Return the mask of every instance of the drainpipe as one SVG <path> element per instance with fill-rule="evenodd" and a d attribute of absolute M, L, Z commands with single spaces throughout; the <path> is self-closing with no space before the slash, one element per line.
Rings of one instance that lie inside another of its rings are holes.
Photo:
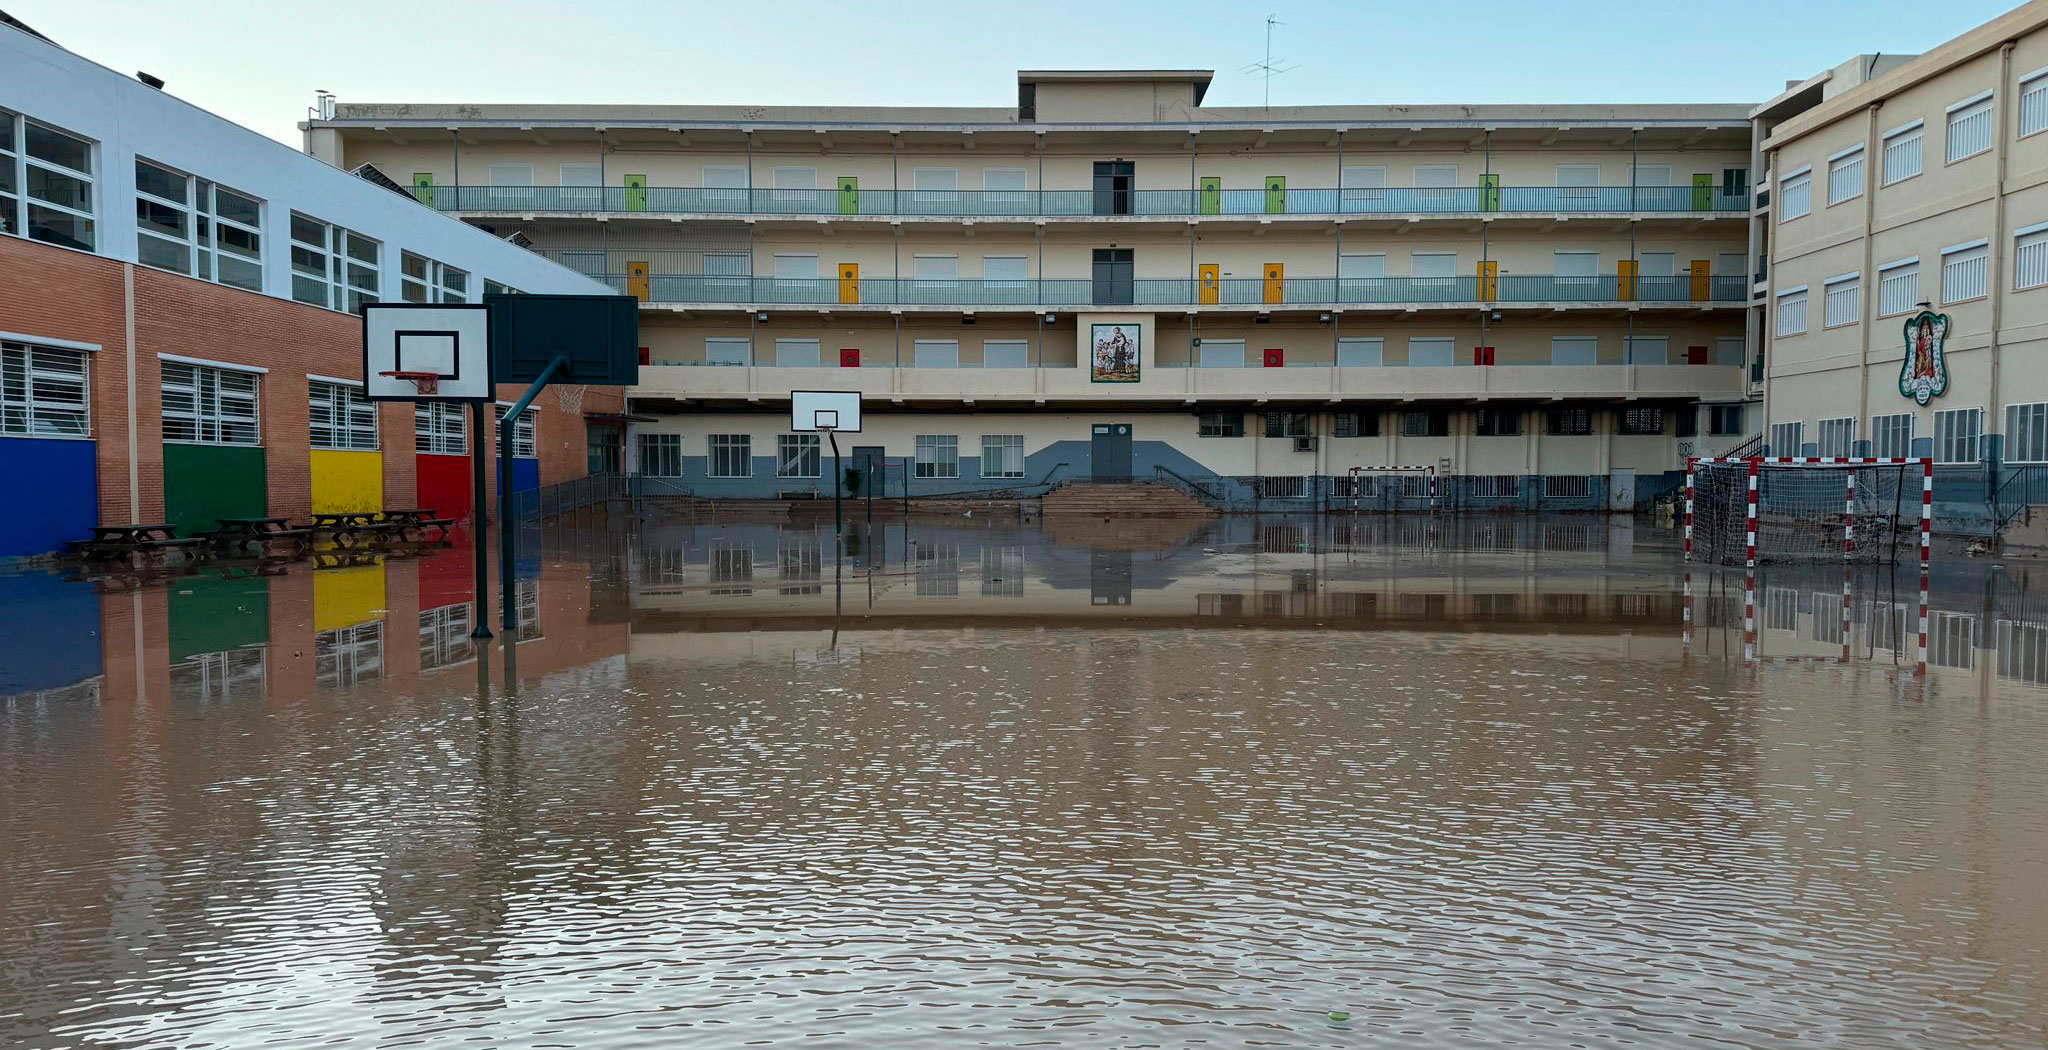
<path fill-rule="evenodd" d="M 1759 319 L 1758 348 L 1763 365 L 1761 403 L 1763 418 L 1760 425 L 1762 440 L 1760 452 L 1776 455 L 1798 454 L 1796 449 L 1791 452 L 1771 447 L 1771 428 L 1772 424 L 1770 374 L 1775 326 L 1777 296 L 1775 292 L 1776 274 L 1769 272 L 1776 269 L 1767 265 L 1763 307 Z M 1771 238 L 1768 226 L 1774 223 L 1782 203 L 1773 192 L 1771 215 L 1758 222 L 1760 240 Z M 1775 181 L 1778 149 L 1764 152 L 1762 170 L 1757 174 L 1768 175 Z M 1756 208 L 1755 195 L 1765 191 L 1763 183 L 1752 180 L 1752 208 Z M 1775 254 L 1776 241 L 1772 241 L 1773 248 L 1770 254 Z"/>
<path fill-rule="evenodd" d="M 1036 204 L 1036 213 L 1041 216 L 1045 213 L 1045 199 L 1044 195 L 1047 191 L 1045 184 L 1045 133 L 1041 130 L 1035 134 L 1038 163 L 1038 190 Z M 894 175 L 894 158 L 892 153 L 892 186 Z M 1041 248 L 1041 264 L 1042 262 L 1042 246 Z M 1041 280 L 1043 275 L 1041 270 Z"/>
<path fill-rule="evenodd" d="M 744 130 L 746 147 L 747 191 L 748 204 L 747 209 L 749 213 L 755 211 L 753 140 L 753 130 L 749 128 Z"/>
<path fill-rule="evenodd" d="M 1852 426 L 1851 455 L 1857 454 L 1853 435 L 1870 417 L 1870 355 L 1876 345 L 1877 280 L 1874 271 L 1874 219 L 1877 182 L 1872 176 L 1882 177 L 1881 143 L 1878 137 L 1881 102 L 1874 102 L 1866 108 L 1867 118 L 1863 160 L 1865 181 L 1860 264 L 1858 283 L 1861 328 L 1857 366 L 1858 407 L 1856 421 Z M 1826 290 L 1823 285 L 1821 303 L 1824 322 Z M 1776 454 L 1799 454 L 1798 450 Z"/>
<path fill-rule="evenodd" d="M 1989 314 L 1989 350 L 1990 354 L 1988 406 L 1993 416 L 1989 427 L 1998 437 L 1992 459 L 1987 495 L 1994 491 L 1998 464 L 2005 460 L 2003 421 L 2001 347 L 2000 337 L 2006 289 L 2005 279 L 2006 255 L 2010 235 L 2007 231 L 2008 126 L 2015 108 L 2009 100 L 2011 79 L 2011 58 L 2016 42 L 2008 39 L 2000 48 L 2000 69 L 1995 98 L 1995 182 L 1988 280 L 1991 294 Z"/>
<path fill-rule="evenodd" d="M 461 184 L 459 164 L 459 132 L 451 127 L 451 152 L 453 171 L 453 180 L 458 188 L 457 193 L 458 208 L 460 204 L 460 193 L 459 188 Z"/>

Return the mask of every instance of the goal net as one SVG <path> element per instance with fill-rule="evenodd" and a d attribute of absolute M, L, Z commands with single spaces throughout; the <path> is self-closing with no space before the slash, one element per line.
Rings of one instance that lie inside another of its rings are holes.
<path fill-rule="evenodd" d="M 1738 459 L 1703 459 L 1690 462 L 1686 486 L 1686 552 L 1688 559 L 1736 566 L 1819 560 L 1890 561 L 1907 554 L 1926 562 L 1932 474 L 1930 459 L 1755 457 Z"/>
<path fill-rule="evenodd" d="M 1356 467 L 1331 479 L 1331 504 L 1334 509 L 1370 511 L 1434 511 L 1438 507 L 1441 483 L 1434 466 L 1389 465 Z"/>

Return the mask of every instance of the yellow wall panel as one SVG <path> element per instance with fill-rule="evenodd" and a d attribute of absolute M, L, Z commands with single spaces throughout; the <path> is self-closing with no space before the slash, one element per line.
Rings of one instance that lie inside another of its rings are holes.
<path fill-rule="evenodd" d="M 377 511 L 383 509 L 383 474 L 381 453 L 370 451 L 346 451 L 318 449 L 310 451 L 312 513 L 336 513 L 352 511 Z"/>
<path fill-rule="evenodd" d="M 385 571 L 382 562 L 377 564 L 320 570 L 314 576 L 315 631 L 323 631 L 347 627 L 382 618 L 385 610 Z"/>

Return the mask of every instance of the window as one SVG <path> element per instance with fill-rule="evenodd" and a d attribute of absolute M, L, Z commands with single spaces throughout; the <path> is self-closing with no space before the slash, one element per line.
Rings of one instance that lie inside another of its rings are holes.
<path fill-rule="evenodd" d="M 360 234 L 295 212 L 290 217 L 292 297 L 300 302 L 346 312 L 358 312 L 361 305 L 379 301 L 379 243 Z M 487 293 L 493 289 L 493 282 L 486 282 Z"/>
<path fill-rule="evenodd" d="M 1475 434 L 1479 436 L 1493 436 L 1497 437 L 1518 436 L 1522 435 L 1522 412 L 1518 409 L 1482 408 L 1478 410 Z"/>
<path fill-rule="evenodd" d="M 917 435 L 915 439 L 915 453 L 914 476 L 920 478 L 957 478 L 959 474 L 958 451 L 958 438 L 954 435 Z"/>
<path fill-rule="evenodd" d="M 984 340 L 982 368 L 1029 368 L 1029 342 L 1025 340 L 992 340 Z"/>
<path fill-rule="evenodd" d="M 1592 434 L 1591 421 L 1591 410 L 1584 408 L 1554 408 L 1545 410 L 1546 434 L 1554 436 L 1583 436 Z"/>
<path fill-rule="evenodd" d="M 1921 174 L 1923 169 L 1923 154 L 1924 123 L 1915 121 L 1885 133 L 1882 142 L 1883 184 L 1890 185 Z"/>
<path fill-rule="evenodd" d="M 1445 252 L 1411 252 L 1411 276 L 1418 279 L 1427 278 L 1448 281 L 1456 276 L 1456 254 Z"/>
<path fill-rule="evenodd" d="M 1951 163 L 1991 149 L 1993 134 L 1993 93 L 1988 91 L 1947 107 L 1947 141 L 1946 160 Z"/>
<path fill-rule="evenodd" d="M 1811 209 L 1811 168 L 1807 167 L 1791 173 L 1780 180 L 1779 204 L 1781 223 L 1809 214 Z"/>
<path fill-rule="evenodd" d="M 750 340 L 743 338 L 706 338 L 706 364 L 714 366 L 744 366 L 749 363 Z"/>
<path fill-rule="evenodd" d="M 1020 255 L 990 255 L 982 257 L 983 290 L 1020 291 L 1028 288 L 1028 258 Z"/>
<path fill-rule="evenodd" d="M 812 338 L 777 338 L 775 342 L 775 367 L 822 367 L 822 361 L 820 340 Z"/>
<path fill-rule="evenodd" d="M 639 433 L 637 437 L 640 474 L 662 477 L 678 477 L 682 475 L 681 435 L 672 433 Z"/>
<path fill-rule="evenodd" d="M 440 402 L 416 402 L 415 407 L 415 448 L 417 453 L 444 455 L 468 455 L 468 433 L 462 404 Z"/>
<path fill-rule="evenodd" d="M 1864 148 L 1859 145 L 1835 154 L 1830 158 L 1828 168 L 1828 202 L 1830 206 L 1859 197 L 1864 190 Z"/>
<path fill-rule="evenodd" d="M 745 252 L 707 252 L 702 255 L 703 272 L 707 288 L 729 289 L 746 289 L 750 275 L 751 255 Z"/>
<path fill-rule="evenodd" d="M 818 279 L 818 258 L 816 254 L 800 253 L 775 253 L 772 258 L 773 276 L 776 288 L 785 296 L 807 292 L 815 287 Z"/>
<path fill-rule="evenodd" d="M 521 413 L 513 428 L 513 454 L 515 458 L 537 458 L 537 427 L 535 411 L 530 407 Z M 501 404 L 495 407 L 492 437 L 495 446 L 496 436 L 510 406 Z"/>
<path fill-rule="evenodd" d="M 804 166 L 775 166 L 771 173 L 774 201 L 779 204 L 800 207 L 811 203 L 816 196 L 816 168 Z"/>
<path fill-rule="evenodd" d="M 1412 168 L 1412 183 L 1415 188 L 1454 188 L 1457 184 L 1458 165 L 1454 164 L 1418 164 Z"/>
<path fill-rule="evenodd" d="M 163 439 L 167 441 L 253 445 L 259 443 L 257 373 L 169 361 L 162 361 Z"/>
<path fill-rule="evenodd" d="M 84 437 L 89 435 L 88 368 L 86 352 L 17 342 L 0 342 L 0 434 L 63 437 Z"/>
<path fill-rule="evenodd" d="M 136 191 L 137 259 L 144 264 L 254 291 L 262 291 L 260 202 L 246 195 L 138 158 L 135 163 Z"/>
<path fill-rule="evenodd" d="M 1768 454 L 1776 456 L 1794 456 L 1803 455 L 1803 422 L 1792 421 L 1772 424 L 1770 428 L 1770 437 Z"/>
<path fill-rule="evenodd" d="M 559 165 L 560 199 L 565 207 L 587 210 L 598 210 L 603 197 L 601 165 L 588 163 L 564 163 Z"/>
<path fill-rule="evenodd" d="M 1205 410 L 1197 414 L 1197 437 L 1243 437 L 1243 414 L 1237 411 L 1215 410 Z"/>
<path fill-rule="evenodd" d="M 1302 412 L 1265 412 L 1264 417 L 1264 436 L 1268 438 L 1289 438 L 1310 436 L 1310 423 L 1309 414 Z"/>
<path fill-rule="evenodd" d="M 1380 338 L 1342 338 L 1337 341 L 1337 364 L 1341 367 L 1378 367 L 1383 364 L 1384 350 L 1384 340 Z"/>
<path fill-rule="evenodd" d="M 778 435 L 777 478 L 822 478 L 819 435 L 814 432 Z"/>
<path fill-rule="evenodd" d="M 1551 342 L 1551 364 L 1561 366 L 1590 365 L 1597 364 L 1597 338 L 1590 336 L 1553 336 Z"/>
<path fill-rule="evenodd" d="M 1020 478 L 1025 476 L 1025 466 L 1022 435 L 984 435 L 982 439 L 981 476 L 992 478 Z"/>
<path fill-rule="evenodd" d="M 468 276 L 467 272 L 414 253 L 401 251 L 401 296 L 404 301 L 418 303 L 468 303 Z"/>
<path fill-rule="evenodd" d="M 1824 328 L 1852 324 L 1860 319 L 1860 275 L 1852 273 L 1831 278 L 1824 284 Z"/>
<path fill-rule="evenodd" d="M 1634 336 L 1624 338 L 1625 359 L 1627 364 L 1636 365 L 1665 365 L 1670 363 L 1669 352 L 1669 338 L 1664 336 Z"/>
<path fill-rule="evenodd" d="M 913 195 L 915 200 L 923 202 L 949 202 L 957 199 L 958 171 L 954 168 L 920 167 L 913 169 L 912 176 Z"/>
<path fill-rule="evenodd" d="M 1553 271 L 1561 299 L 1574 297 L 1561 289 L 1589 289 L 1597 287 L 1600 257 L 1598 252 L 1559 251 L 1553 253 Z"/>
<path fill-rule="evenodd" d="M 958 260 L 956 255 L 921 254 L 913 256 L 913 278 L 918 289 L 952 289 L 958 286 Z"/>
<path fill-rule="evenodd" d="M 2021 290 L 2048 285 L 2048 223 L 2021 229 L 2015 233 L 2014 259 L 2015 289 Z"/>
<path fill-rule="evenodd" d="M 1387 171 L 1384 166 L 1353 166 L 1347 165 L 1340 168 L 1340 210 L 1348 211 L 1374 209 L 1384 203 Z"/>
<path fill-rule="evenodd" d="M 1590 200 L 1597 197 L 1600 177 L 1600 167 L 1596 164 L 1557 164 L 1556 169 L 1556 184 L 1560 189 L 1558 196 L 1560 200 Z"/>
<path fill-rule="evenodd" d="M 505 207 L 532 207 L 534 203 L 534 167 L 530 164 L 491 164 L 488 168 L 489 183 L 492 188 L 487 195 L 492 206 Z"/>
<path fill-rule="evenodd" d="M 1818 454 L 1825 457 L 1845 457 L 1851 455 L 1854 441 L 1854 418 L 1820 419 L 1818 426 L 1819 443 Z"/>
<path fill-rule="evenodd" d="M 309 410 L 310 444 L 314 449 L 373 450 L 379 448 L 376 406 L 368 400 L 360 386 L 311 380 L 309 384 Z"/>
<path fill-rule="evenodd" d="M 1438 409 L 1403 411 L 1401 421 L 1402 426 L 1401 435 L 1407 437 L 1441 437 L 1449 435 L 1449 414 L 1447 410 Z"/>
<path fill-rule="evenodd" d="M 1935 458 L 1938 463 L 1967 464 L 1978 462 L 1981 430 L 1982 409 L 1973 408 L 1939 411 L 1935 412 Z"/>
<path fill-rule="evenodd" d="M 2006 410 L 2006 459 L 2010 462 L 2048 462 L 2048 403 L 2010 404 Z"/>
<path fill-rule="evenodd" d="M 1987 296 L 1988 292 L 1988 239 L 1943 248 L 1942 256 L 1942 300 L 1945 305 Z"/>
<path fill-rule="evenodd" d="M 751 182 L 749 168 L 739 165 L 719 165 L 707 164 L 702 166 L 701 177 L 705 200 L 708 207 L 745 209 L 748 203 L 747 198 Z"/>
<path fill-rule="evenodd" d="M 1729 436 L 1744 434 L 1744 406 L 1739 405 L 1709 405 L 1709 434 L 1716 436 Z"/>
<path fill-rule="evenodd" d="M 1806 285 L 1780 291 L 1777 301 L 1777 316 L 1776 335 L 1786 336 L 1804 333 L 1807 329 L 1807 290 Z"/>
<path fill-rule="evenodd" d="M 752 476 L 752 462 L 750 452 L 750 434 L 711 434 L 708 439 L 709 453 L 708 476 L 715 478 L 747 478 Z"/>
<path fill-rule="evenodd" d="M 0 109 L 0 232 L 86 251 L 95 250 L 93 144 Z"/>
<path fill-rule="evenodd" d="M 984 199 L 990 204 L 1022 204 L 1028 200 L 1028 172 L 1022 168 L 989 168 L 983 172 Z"/>
<path fill-rule="evenodd" d="M 1623 435 L 1658 435 L 1664 433 L 1665 411 L 1658 408 L 1629 408 L 1618 411 L 1618 432 Z"/>
<path fill-rule="evenodd" d="M 1556 499 L 1569 498 L 1588 498 L 1591 492 L 1590 477 L 1586 475 L 1546 475 L 1543 480 L 1543 497 Z M 1546 549 L 1559 549 L 1550 545 L 1551 536 L 1546 534 Z M 1585 549 L 1574 544 L 1560 545 L 1572 549 Z"/>
<path fill-rule="evenodd" d="M 1630 164 L 1630 185 L 1638 187 L 1668 187 L 1671 183 L 1672 166 L 1668 164 Z"/>
<path fill-rule="evenodd" d="M 1202 368 L 1241 368 L 1245 366 L 1245 340 L 1205 339 L 1200 341 L 1196 366 Z"/>
<path fill-rule="evenodd" d="M 1477 475 L 1470 479 L 1470 496 L 1479 499 L 1509 499 L 1518 498 L 1520 494 L 1520 475 Z"/>
<path fill-rule="evenodd" d="M 957 340 L 920 340 L 913 341 L 913 363 L 916 368 L 959 368 L 959 345 Z"/>
<path fill-rule="evenodd" d="M 2023 137 L 2048 129 L 2048 67 L 2025 75 L 2019 79 L 2020 98 L 2018 120 L 2018 136 Z"/>
<path fill-rule="evenodd" d="M 1913 436 L 1914 418 L 1910 412 L 1875 416 L 1871 420 L 1872 456 L 1889 458 L 1898 458 L 1910 456 Z"/>
<path fill-rule="evenodd" d="M 1380 437 L 1380 413 L 1374 409 L 1360 411 L 1340 411 L 1334 414 L 1333 434 L 1336 438 Z"/>
<path fill-rule="evenodd" d="M 1912 310 L 1920 300 L 1918 277 L 1918 258 L 1914 257 L 1887 264 L 1879 268 L 1880 283 L 1878 314 L 1882 316 L 1904 313 Z"/>
<path fill-rule="evenodd" d="M 1409 340 L 1409 358 L 1408 363 L 1411 367 L 1428 366 L 1449 366 L 1454 364 L 1454 339 L 1434 337 L 1414 337 Z"/>

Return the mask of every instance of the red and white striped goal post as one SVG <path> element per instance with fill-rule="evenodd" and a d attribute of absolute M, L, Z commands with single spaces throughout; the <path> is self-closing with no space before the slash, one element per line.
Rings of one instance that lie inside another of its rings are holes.
<path fill-rule="evenodd" d="M 1931 532 L 1933 497 L 1934 462 L 1931 457 L 1871 457 L 1776 456 L 1772 457 L 1688 457 L 1684 487 L 1684 557 L 1692 561 L 1694 549 L 1695 474 L 1697 466 L 1703 464 L 1742 464 L 1746 466 L 1746 496 L 1745 529 L 1746 567 L 1754 568 L 1757 563 L 1756 544 L 1760 495 L 1759 478 L 1763 466 L 1820 467 L 1921 466 L 1922 492 L 1919 537 L 1920 567 L 1925 575 L 1931 554 Z M 1853 556 L 1854 501 L 1856 493 L 1854 475 L 1849 474 L 1845 483 L 1844 558 Z"/>

